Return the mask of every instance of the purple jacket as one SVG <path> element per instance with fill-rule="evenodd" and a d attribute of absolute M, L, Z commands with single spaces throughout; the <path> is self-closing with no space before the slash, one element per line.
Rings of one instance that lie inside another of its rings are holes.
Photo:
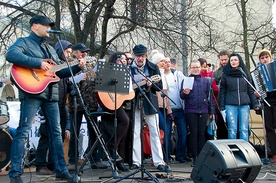
<path fill-rule="evenodd" d="M 184 100 L 185 100 L 185 113 L 205 113 L 212 114 L 214 113 L 213 107 L 208 99 L 209 99 L 208 95 L 211 88 L 211 81 L 209 81 L 209 79 L 202 77 L 199 75 L 190 75 L 190 77 L 194 77 L 194 81 L 193 88 L 190 92 L 189 94 L 184 94 L 183 89 L 184 91 L 183 86 L 184 80 L 182 81 L 180 94 L 180 98 Z"/>

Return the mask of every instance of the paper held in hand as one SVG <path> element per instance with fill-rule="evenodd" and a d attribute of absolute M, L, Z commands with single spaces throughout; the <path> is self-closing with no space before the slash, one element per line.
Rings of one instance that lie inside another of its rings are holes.
<path fill-rule="evenodd" d="M 183 89 L 187 89 L 187 88 L 191 90 L 193 89 L 194 77 L 184 77 Z"/>
<path fill-rule="evenodd" d="M 222 110 L 224 111 L 220 111 L 224 121 L 226 124 L 226 110 Z"/>

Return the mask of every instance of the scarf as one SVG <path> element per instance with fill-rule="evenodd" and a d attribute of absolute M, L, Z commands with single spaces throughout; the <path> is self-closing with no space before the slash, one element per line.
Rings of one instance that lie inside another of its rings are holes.
<path fill-rule="evenodd" d="M 232 68 L 229 72 L 229 76 L 236 77 L 242 77 L 242 74 L 240 70 L 238 69 L 236 69 Z"/>

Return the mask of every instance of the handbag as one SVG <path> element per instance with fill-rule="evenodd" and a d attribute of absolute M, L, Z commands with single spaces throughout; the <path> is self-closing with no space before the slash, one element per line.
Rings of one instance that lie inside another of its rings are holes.
<path fill-rule="evenodd" d="M 151 155 L 151 151 L 150 138 L 150 133 L 149 128 L 147 123 L 143 128 L 143 146 L 144 154 Z M 164 138 L 164 131 L 160 129 L 159 128 L 160 132 L 160 138 L 161 144 L 163 144 Z"/>

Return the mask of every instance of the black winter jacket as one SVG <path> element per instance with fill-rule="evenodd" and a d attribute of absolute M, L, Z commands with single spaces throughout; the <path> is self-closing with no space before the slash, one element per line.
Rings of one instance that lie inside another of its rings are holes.
<path fill-rule="evenodd" d="M 147 86 L 144 86 L 146 92 L 145 93 L 149 100 L 150 101 L 151 101 L 156 110 L 156 112 L 145 98 L 144 100 L 143 98 L 143 106 L 145 115 L 149 115 L 153 114 L 158 113 L 158 101 L 156 93 L 156 91 L 159 91 L 163 89 L 162 87 L 162 85 L 163 87 L 161 79 L 159 82 L 155 83 L 156 85 L 158 87 L 155 87 L 155 85 L 152 85 L 149 91 Z M 146 60 L 146 63 L 144 67 L 144 73 L 146 69 L 147 70 L 149 78 L 150 77 L 154 75 L 158 75 L 161 76 L 160 71 L 157 65 L 152 63 L 148 60 Z M 138 74 L 136 69 L 132 67 L 131 66 L 131 71 L 132 75 Z M 137 99 L 139 95 L 139 89 L 136 89 L 135 100 L 137 103 Z"/>
<path fill-rule="evenodd" d="M 219 98 L 219 104 L 220 110 L 225 110 L 225 105 L 237 105 L 235 106 L 250 105 L 254 108 L 258 107 L 258 104 L 254 95 L 253 89 L 251 87 L 245 80 L 245 79 L 241 77 L 237 77 L 227 76 L 224 73 L 221 79 L 220 89 Z"/>
<path fill-rule="evenodd" d="M 47 51 L 44 45 L 46 39 L 37 35 L 31 31 L 29 37 L 18 38 L 16 42 L 11 46 L 9 48 L 6 53 L 6 60 L 12 63 L 20 66 L 25 67 L 40 69 L 41 65 L 43 59 L 47 58 Z M 20 100 L 24 99 L 33 98 L 45 100 L 50 101 L 59 101 L 59 92 L 58 83 L 50 83 L 42 93 L 38 94 L 33 94 L 27 93 L 19 89 L 19 98 Z M 54 48 L 49 45 L 49 51 L 52 59 L 58 64 L 60 64 L 58 57 Z M 68 68 L 56 72 L 56 75 L 61 78 L 71 76 Z M 72 67 L 72 71 L 75 73 L 81 70 L 77 65 Z"/>

